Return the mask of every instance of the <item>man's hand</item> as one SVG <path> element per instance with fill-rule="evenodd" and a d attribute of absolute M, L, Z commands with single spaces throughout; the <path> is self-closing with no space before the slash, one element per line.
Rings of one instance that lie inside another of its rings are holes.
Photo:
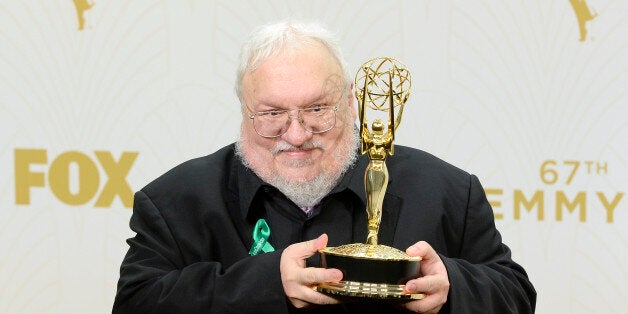
<path fill-rule="evenodd" d="M 422 277 L 408 281 L 405 289 L 411 293 L 421 293 L 425 294 L 424 299 L 413 301 L 403 304 L 403 307 L 411 311 L 419 313 L 437 313 L 447 300 L 450 284 L 448 280 L 447 270 L 439 256 L 431 246 L 426 241 L 421 241 L 407 248 L 406 253 L 410 256 L 418 256 L 422 257 L 420 264 L 420 272 Z"/>
<path fill-rule="evenodd" d="M 313 255 L 319 250 L 325 248 L 327 244 L 328 238 L 326 234 L 323 234 L 316 239 L 304 242 L 296 243 L 289 246 L 283 251 L 280 262 L 280 270 L 284 291 L 290 302 L 297 308 L 304 308 L 316 304 L 333 304 L 338 303 L 338 300 L 313 290 L 316 283 L 340 281 L 342 278 L 342 272 L 336 269 L 312 268 L 305 268 L 305 259 Z"/>

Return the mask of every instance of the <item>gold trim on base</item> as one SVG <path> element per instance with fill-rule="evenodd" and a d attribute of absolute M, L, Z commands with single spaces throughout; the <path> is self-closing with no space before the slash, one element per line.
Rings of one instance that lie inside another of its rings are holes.
<path fill-rule="evenodd" d="M 316 286 L 316 291 L 333 295 L 352 297 L 392 300 L 416 300 L 424 298 L 424 294 L 415 294 L 405 293 L 404 290 L 405 285 L 397 285 L 381 283 L 372 283 L 349 281 L 342 281 L 338 282 L 322 283 Z"/>
<path fill-rule="evenodd" d="M 411 257 L 404 252 L 396 248 L 379 244 L 375 244 L 353 243 L 351 244 L 347 244 L 335 247 L 327 247 L 318 251 L 321 253 L 344 257 L 349 257 L 359 259 L 367 259 L 383 261 L 419 261 L 423 259 L 419 256 Z"/>

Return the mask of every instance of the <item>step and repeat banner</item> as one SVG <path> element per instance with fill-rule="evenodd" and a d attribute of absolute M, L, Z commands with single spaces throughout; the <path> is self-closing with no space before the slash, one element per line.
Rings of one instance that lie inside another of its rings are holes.
<path fill-rule="evenodd" d="M 419 1 L 336 1 L 46 0 L 24 1 L 1 0 L 0 5 L 0 305 L 0 313 L 109 313 L 115 293 L 119 266 L 127 247 L 125 240 L 133 235 L 128 226 L 134 192 L 180 162 L 212 152 L 237 139 L 241 114 L 233 88 L 237 56 L 244 37 L 257 25 L 287 18 L 318 19 L 337 32 L 353 73 L 368 58 L 389 55 L 403 61 L 412 73 L 413 86 L 396 143 L 426 150 L 480 177 L 493 208 L 496 222 L 515 259 L 525 267 L 538 292 L 537 313 L 625 313 L 628 309 L 628 121 L 628 2 L 604 0 L 500 1 L 479 0 Z"/>

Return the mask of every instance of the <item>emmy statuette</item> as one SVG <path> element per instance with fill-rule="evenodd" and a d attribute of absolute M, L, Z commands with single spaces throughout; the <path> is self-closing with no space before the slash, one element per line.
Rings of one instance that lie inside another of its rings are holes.
<path fill-rule="evenodd" d="M 408 98 L 411 85 L 410 73 L 403 64 L 392 58 L 380 57 L 368 61 L 361 66 L 355 78 L 356 96 L 358 102 L 360 123 L 361 153 L 369 155 L 369 162 L 364 175 L 365 188 L 367 201 L 366 208 L 368 222 L 366 243 L 355 243 L 326 248 L 320 251 L 322 267 L 340 269 L 343 273 L 343 281 L 337 282 L 323 283 L 315 287 L 317 291 L 339 296 L 391 300 L 404 300 L 421 299 L 423 295 L 404 292 L 405 283 L 410 279 L 418 277 L 420 257 L 410 257 L 405 252 L 389 246 L 378 244 L 378 233 L 382 215 L 382 208 L 389 177 L 386 162 L 387 156 L 394 154 L 394 134 L 401 120 L 404 105 Z M 371 113 L 380 113 L 383 117 L 373 119 L 370 129 L 366 113 L 367 109 Z"/>

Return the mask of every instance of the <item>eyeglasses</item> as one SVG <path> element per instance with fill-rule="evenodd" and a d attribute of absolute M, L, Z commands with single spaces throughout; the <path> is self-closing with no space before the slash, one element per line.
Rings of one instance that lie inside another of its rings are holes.
<path fill-rule="evenodd" d="M 271 110 L 253 113 L 248 116 L 253 122 L 254 128 L 257 134 L 263 137 L 270 138 L 276 138 L 286 133 L 292 120 L 291 112 L 296 110 L 296 119 L 306 131 L 316 134 L 323 133 L 332 129 L 336 123 L 336 112 L 341 104 L 339 103 L 334 106 L 315 105 L 311 107 L 288 110 Z"/>

